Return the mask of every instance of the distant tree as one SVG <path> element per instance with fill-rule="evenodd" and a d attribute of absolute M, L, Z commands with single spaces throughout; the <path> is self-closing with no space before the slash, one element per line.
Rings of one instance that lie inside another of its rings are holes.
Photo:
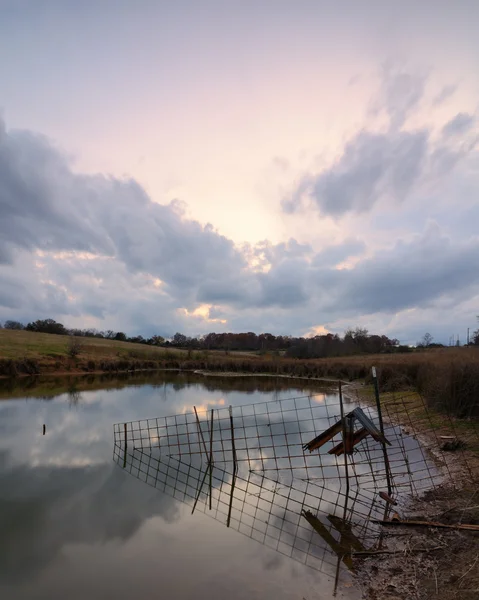
<path fill-rule="evenodd" d="M 68 330 L 68 334 L 72 336 L 80 337 L 84 336 L 84 334 L 83 330 L 77 328 L 73 328 Z"/>
<path fill-rule="evenodd" d="M 63 324 L 59 323 L 52 319 L 46 319 L 44 320 L 38 320 L 34 322 L 28 324 L 25 328 L 27 330 L 37 332 L 54 334 L 63 335 L 69 334 Z"/>
<path fill-rule="evenodd" d="M 184 347 L 187 343 L 188 339 L 185 335 L 178 332 L 173 336 L 172 340 L 172 344 L 175 346 L 180 347 Z"/>
<path fill-rule="evenodd" d="M 479 346 L 479 329 L 473 333 L 471 340 L 471 344 L 477 346 Z"/>
<path fill-rule="evenodd" d="M 154 335 L 150 338 L 149 338 L 147 343 L 151 345 L 157 346 L 161 346 L 165 342 L 165 338 L 159 335 Z"/>
<path fill-rule="evenodd" d="M 417 343 L 417 347 L 429 347 L 433 341 L 433 337 L 430 333 L 426 332 L 420 342 Z"/>
<path fill-rule="evenodd" d="M 12 320 L 8 320 L 4 322 L 4 327 L 5 329 L 18 330 L 22 330 L 24 329 L 24 325 L 20 322 Z"/>
<path fill-rule="evenodd" d="M 115 332 L 112 330 L 108 330 L 104 333 L 104 337 L 107 339 L 115 339 Z"/>
<path fill-rule="evenodd" d="M 146 340 L 142 337 L 144 336 L 138 335 L 140 336 L 136 336 L 128 338 L 127 337 L 127 341 L 133 343 L 141 343 L 145 344 L 146 342 Z"/>
<path fill-rule="evenodd" d="M 114 337 L 113 339 L 119 341 L 126 341 L 127 339 L 127 337 L 125 333 L 121 332 L 117 332 Z"/>

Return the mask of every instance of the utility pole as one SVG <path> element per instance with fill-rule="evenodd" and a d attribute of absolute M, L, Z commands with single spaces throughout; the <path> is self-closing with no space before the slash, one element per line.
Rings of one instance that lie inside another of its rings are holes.
<path fill-rule="evenodd" d="M 470 342 L 469 333 L 470 329 L 468 326 L 467 331 L 467 346 L 469 346 L 469 340 Z"/>

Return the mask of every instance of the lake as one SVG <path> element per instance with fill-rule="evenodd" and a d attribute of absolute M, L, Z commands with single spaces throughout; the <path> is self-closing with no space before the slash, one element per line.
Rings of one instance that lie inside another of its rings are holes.
<path fill-rule="evenodd" d="M 0 382 L 0 496 L 0 598 L 7 600 L 56 599 L 206 598 L 211 599 L 331 599 L 338 567 L 338 597 L 359 598 L 342 551 L 343 536 L 356 548 L 370 547 L 374 532 L 364 530 L 367 543 L 340 521 L 344 503 L 338 483 L 343 474 L 335 456 L 322 461 L 324 480 L 309 482 L 298 470 L 298 483 L 287 479 L 288 464 L 277 464 L 281 456 L 271 443 L 255 457 L 242 461 L 254 446 L 241 441 L 250 425 L 247 415 L 255 415 L 259 441 L 261 436 L 260 426 L 271 432 L 293 411 L 317 410 L 318 418 L 331 417 L 331 406 L 337 406 L 337 393 L 307 382 L 275 378 L 237 377 L 207 377 L 169 372 L 116 378 L 95 376 Z M 171 447 L 171 438 L 160 432 L 161 423 L 175 423 L 175 435 L 181 435 L 178 423 L 193 413 L 194 406 L 204 432 L 204 454 L 199 429 L 182 456 L 169 447 L 156 454 L 150 447 L 166 439 Z M 153 418 L 159 433 L 140 449 L 137 441 L 124 448 L 123 424 L 146 423 Z M 221 437 L 221 417 L 229 432 L 228 409 L 232 406 L 239 469 L 235 477 Z M 356 491 L 348 506 L 359 505 L 358 515 L 377 509 L 373 495 Z M 209 473 L 205 463 L 210 442 L 207 434 L 211 408 L 215 415 L 214 465 Z M 375 475 L 358 468 L 354 475 L 373 482 Z M 300 435 L 300 428 L 293 431 L 283 426 L 285 435 Z M 273 458 L 280 476 L 267 466 Z M 304 515 L 305 508 L 310 514 L 311 523 Z M 321 520 L 314 521 L 319 509 Z"/>

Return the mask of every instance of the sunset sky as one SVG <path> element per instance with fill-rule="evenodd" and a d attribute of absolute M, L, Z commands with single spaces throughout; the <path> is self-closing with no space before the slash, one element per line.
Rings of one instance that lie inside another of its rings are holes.
<path fill-rule="evenodd" d="M 479 306 L 479 35 L 479 1 L 378 1 L 263 0 L 250 1 L 0 0 L 0 322 L 52 317 L 68 326 L 121 330 L 129 334 L 196 335 L 211 331 L 250 331 L 298 335 L 342 331 L 357 324 L 413 344 L 428 330 L 441 343 L 458 334 L 464 343 L 468 326 L 475 330 Z"/>

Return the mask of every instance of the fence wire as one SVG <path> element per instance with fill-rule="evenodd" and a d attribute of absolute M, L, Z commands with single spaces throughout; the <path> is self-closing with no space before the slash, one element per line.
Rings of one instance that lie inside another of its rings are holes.
<path fill-rule="evenodd" d="M 342 440 L 341 429 L 319 449 L 310 453 L 302 447 L 342 419 L 338 395 L 316 394 L 246 405 L 207 409 L 114 425 L 114 460 L 134 476 L 236 530 L 296 560 L 328 574 L 338 573 L 341 565 L 351 568 L 351 551 L 375 548 L 382 539 L 375 520 L 386 518 L 391 508 L 390 503 L 378 494 L 387 490 L 387 467 L 390 471 L 393 494 L 397 500 L 472 475 L 466 453 L 454 454 L 454 461 L 450 458 L 444 444 L 463 435 L 453 418 L 442 419 L 439 424 L 424 402 L 411 393 L 390 397 L 382 406 L 385 436 L 388 442 L 386 461 L 382 445 L 368 434 L 355 445 L 353 454 L 347 457 L 347 482 L 344 455 L 336 451 Z M 364 414 L 379 428 L 376 409 L 360 404 Z M 359 405 L 359 400 L 349 397 L 344 400 L 344 411 L 349 412 Z M 355 433 L 359 433 L 360 423 L 355 423 Z"/>

